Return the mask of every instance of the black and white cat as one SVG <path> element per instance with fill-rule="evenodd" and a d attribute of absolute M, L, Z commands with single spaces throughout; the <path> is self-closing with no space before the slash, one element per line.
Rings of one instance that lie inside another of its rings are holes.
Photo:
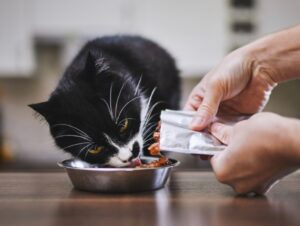
<path fill-rule="evenodd" d="M 173 59 L 166 51 L 151 41 L 137 36 L 112 36 L 96 39 L 87 43 L 81 50 L 66 70 L 56 88 L 52 93 L 48 101 L 36 104 L 28 105 L 46 119 L 49 125 L 51 133 L 58 147 L 70 153 L 75 157 L 89 163 L 107 165 L 115 167 L 127 166 L 144 151 L 144 153 L 152 142 L 152 135 L 159 120 L 160 111 L 165 108 L 178 109 L 180 94 L 180 79 Z"/>

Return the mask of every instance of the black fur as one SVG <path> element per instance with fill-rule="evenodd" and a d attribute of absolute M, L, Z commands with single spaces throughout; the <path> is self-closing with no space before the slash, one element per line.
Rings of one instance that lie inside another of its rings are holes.
<path fill-rule="evenodd" d="M 103 136 L 103 132 L 109 136 L 113 142 L 121 146 L 126 144 L 138 133 L 141 122 L 140 117 L 142 105 L 139 96 L 143 95 L 148 99 L 153 89 L 157 87 L 151 102 L 151 106 L 158 101 L 164 102 L 155 106 L 152 117 L 144 131 L 144 140 L 150 137 L 159 118 L 159 112 L 164 108 L 177 109 L 179 104 L 180 94 L 180 81 L 174 61 L 168 53 L 156 44 L 143 38 L 135 36 L 111 36 L 96 39 L 86 44 L 81 50 L 67 69 L 47 102 L 29 105 L 45 118 L 49 124 L 51 133 L 59 147 L 75 156 L 90 163 L 106 163 L 110 157 L 118 153 L 117 149 L 109 144 L 107 137 Z M 74 144 L 87 142 L 90 138 L 94 144 L 89 148 L 105 147 L 100 153 L 91 154 L 88 148 L 81 150 L 86 144 Z M 113 116 L 119 116 L 119 126 L 114 121 L 108 111 L 111 91 Z M 136 141 L 132 148 L 133 155 L 131 159 L 137 156 L 141 148 Z M 120 132 L 122 124 L 127 117 L 128 127 L 125 132 Z M 123 89 L 118 102 L 118 109 L 114 108 L 123 85 Z M 148 141 L 144 148 L 145 151 L 152 141 Z M 141 76 L 141 81 L 136 94 L 135 92 Z M 85 139 L 79 136 L 87 137 L 85 133 L 90 137 Z"/>

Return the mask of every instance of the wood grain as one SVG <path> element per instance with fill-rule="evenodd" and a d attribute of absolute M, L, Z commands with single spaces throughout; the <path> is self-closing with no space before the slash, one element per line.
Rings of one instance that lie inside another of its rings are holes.
<path fill-rule="evenodd" d="M 61 172 L 49 173 L 0 173 L 0 226 L 17 225 L 43 226 L 54 225 L 109 225 L 113 226 L 122 225 L 136 226 L 134 225 L 151 226 L 157 225 L 164 226 L 187 226 L 199 225 L 207 226 L 211 225 L 218 226 L 242 226 L 254 225 L 258 226 L 293 225 L 300 225 L 300 173 L 296 173 L 286 178 L 272 189 L 266 197 L 252 198 L 236 197 L 230 188 L 217 182 L 212 172 L 174 172 L 167 186 L 163 189 L 151 192 L 128 194 L 99 194 L 82 192 L 73 189 L 66 174 Z"/>

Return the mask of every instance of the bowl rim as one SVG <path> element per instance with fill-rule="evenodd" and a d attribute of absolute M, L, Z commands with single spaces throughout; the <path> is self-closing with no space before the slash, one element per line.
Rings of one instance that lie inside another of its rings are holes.
<path fill-rule="evenodd" d="M 181 162 L 177 160 L 172 158 L 168 158 L 172 163 L 168 165 L 160 167 L 142 168 L 111 168 L 113 167 L 105 168 L 83 168 L 73 167 L 65 164 L 75 160 L 74 158 L 70 158 L 59 162 L 57 162 L 57 165 L 62 168 L 73 170 L 81 170 L 88 171 L 101 172 L 105 171 L 110 172 L 115 172 L 120 171 L 118 172 L 131 171 L 135 171 L 154 170 L 169 168 L 172 168 L 178 166 L 180 163 Z M 151 159 L 155 160 L 159 158 L 155 157 L 141 157 L 141 159 Z"/>

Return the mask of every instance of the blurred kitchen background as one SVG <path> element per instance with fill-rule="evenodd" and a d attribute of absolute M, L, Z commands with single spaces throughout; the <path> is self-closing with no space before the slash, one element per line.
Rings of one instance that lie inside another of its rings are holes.
<path fill-rule="evenodd" d="M 62 0 L 0 0 L 0 153 L 0 169 L 17 169 L 56 168 L 56 162 L 69 156 L 56 148 L 49 134 L 47 124 L 37 119 L 27 104 L 38 102 L 45 100 L 56 85 L 66 66 L 85 42 L 90 39 L 108 34 L 139 34 L 154 40 L 166 48 L 176 59 L 181 72 L 183 96 L 182 103 L 186 100 L 188 94 L 206 72 L 214 66 L 230 51 L 266 34 L 298 24 L 300 20 L 300 0 L 211 0 L 207 1 L 195 0 Z M 281 85 L 275 89 L 266 110 L 293 117 L 300 117 L 299 93 L 300 81 L 296 80 Z M 193 156 L 177 156 L 182 162 L 181 168 L 205 168 L 209 165 Z"/>

